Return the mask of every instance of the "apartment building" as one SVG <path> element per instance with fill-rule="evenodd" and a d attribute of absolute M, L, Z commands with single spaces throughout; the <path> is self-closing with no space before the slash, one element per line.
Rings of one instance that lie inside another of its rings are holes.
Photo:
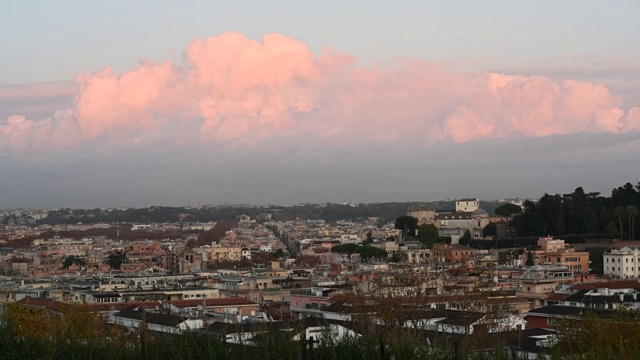
<path fill-rule="evenodd" d="M 531 251 L 535 265 L 541 265 L 564 266 L 576 273 L 589 273 L 589 253 L 576 251 L 573 247 L 565 243 L 565 241 L 560 239 L 554 239 L 551 237 L 538 238 L 538 250 Z M 525 262 L 530 253 L 526 252 L 522 255 L 522 261 Z"/>
<path fill-rule="evenodd" d="M 640 245 L 630 245 L 619 249 L 615 249 L 610 252 L 603 255 L 603 259 L 604 275 L 616 278 L 627 279 L 637 279 L 640 272 Z"/>

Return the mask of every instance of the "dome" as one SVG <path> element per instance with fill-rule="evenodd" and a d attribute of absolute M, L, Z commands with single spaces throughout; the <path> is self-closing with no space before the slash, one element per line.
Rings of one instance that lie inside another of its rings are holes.
<path fill-rule="evenodd" d="M 488 212 L 483 209 L 480 208 L 476 210 L 472 213 L 472 216 L 476 217 L 479 216 L 484 216 L 488 217 L 489 216 Z"/>

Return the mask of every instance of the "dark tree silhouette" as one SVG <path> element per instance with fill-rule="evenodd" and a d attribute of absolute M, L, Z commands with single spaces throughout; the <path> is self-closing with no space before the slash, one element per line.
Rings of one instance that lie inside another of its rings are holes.
<path fill-rule="evenodd" d="M 122 264 L 126 263 L 128 259 L 126 254 L 130 251 L 128 250 L 124 250 L 117 249 L 110 251 L 107 257 L 108 262 L 109 266 L 113 269 L 118 270 L 120 269 Z"/>
<path fill-rule="evenodd" d="M 415 235 L 415 229 L 417 228 L 418 220 L 417 218 L 410 216 L 401 216 L 396 219 L 395 224 L 395 228 L 401 230 L 403 239 L 405 239 L 408 234 Z"/>

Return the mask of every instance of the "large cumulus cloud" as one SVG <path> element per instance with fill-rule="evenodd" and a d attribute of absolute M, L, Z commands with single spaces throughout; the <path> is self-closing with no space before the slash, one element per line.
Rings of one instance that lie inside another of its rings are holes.
<path fill-rule="evenodd" d="M 155 63 L 144 59 L 133 71 L 117 74 L 110 68 L 76 77 L 78 91 L 71 106 L 60 110 L 45 119 L 31 119 L 19 114 L 0 120 L 0 151 L 6 153 L 52 151 L 86 146 L 177 145 L 189 143 L 210 144 L 221 147 L 259 147 L 261 143 L 276 143 L 280 146 L 326 146 L 334 144 L 357 147 L 364 143 L 386 145 L 408 142 L 426 147 L 441 142 L 461 143 L 477 139 L 495 139 L 511 137 L 538 137 L 579 133 L 608 133 L 637 132 L 640 128 L 640 108 L 626 106 L 603 85 L 572 80 L 560 80 L 539 76 L 524 76 L 474 72 L 461 72 L 445 65 L 412 59 L 403 59 L 367 66 L 359 65 L 355 57 L 328 49 L 319 55 L 312 53 L 305 44 L 280 34 L 265 35 L 261 41 L 254 41 L 241 34 L 230 32 L 204 39 L 195 39 L 185 48 L 183 60 Z"/>

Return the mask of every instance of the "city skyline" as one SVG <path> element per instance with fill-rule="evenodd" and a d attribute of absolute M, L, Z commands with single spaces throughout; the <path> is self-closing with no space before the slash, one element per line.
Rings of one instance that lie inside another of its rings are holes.
<path fill-rule="evenodd" d="M 383 2 L 303 4 L 288 2 L 231 4 L 190 2 L 182 3 L 42 1 L 27 4 L 9 3 L 0 5 L 0 32 L 13 35 L 0 40 L 0 55 L 4 59 L 0 76 L 0 208 L 95 207 L 239 203 L 376 202 L 475 197 L 484 199 L 537 198 L 546 193 L 568 193 L 580 185 L 587 191 L 608 194 L 615 187 L 638 180 L 637 158 L 640 154 L 640 45 L 632 39 L 640 30 L 639 4 L 621 0 L 616 7 L 601 1 L 577 1 L 521 3 L 459 1 L 454 3 L 408 2 L 394 6 Z"/>

